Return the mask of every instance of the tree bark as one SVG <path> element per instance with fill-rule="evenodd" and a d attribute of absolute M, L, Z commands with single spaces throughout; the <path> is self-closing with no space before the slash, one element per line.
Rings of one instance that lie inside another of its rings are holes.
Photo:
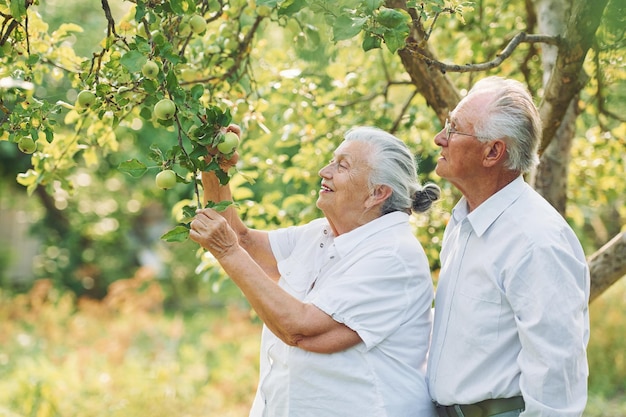
<path fill-rule="evenodd" d="M 460 95 L 456 88 L 445 74 L 436 67 L 429 65 L 409 48 L 402 48 L 398 53 L 404 66 L 412 81 L 426 101 L 429 106 L 434 110 L 442 124 L 460 100 Z M 409 36 L 410 41 L 424 44 L 422 54 L 428 58 L 432 59 L 436 59 L 434 53 L 426 41 L 423 31 L 419 27 L 413 26 Z"/>
<path fill-rule="evenodd" d="M 590 302 L 600 295 L 613 284 L 626 275 L 626 232 L 622 232 L 616 236 L 610 241 L 588 258 L 591 277 L 591 287 Z"/>
<path fill-rule="evenodd" d="M 571 147 L 575 134 L 575 124 L 578 113 L 575 96 L 569 103 L 567 111 L 560 122 L 554 138 L 541 157 L 540 163 L 531 176 L 531 185 L 565 217 L 566 212 L 567 194 L 567 178 Z M 566 24 L 571 14 L 571 3 L 567 0 L 535 0 L 535 13 L 537 17 L 537 28 L 540 33 L 553 36 L 563 36 L 566 29 Z M 544 89 L 549 82 L 556 65 L 559 51 L 557 46 L 545 44 L 541 49 Z"/>
<path fill-rule="evenodd" d="M 404 9 L 412 16 L 413 20 L 407 40 L 407 47 L 400 49 L 398 53 L 403 65 L 420 94 L 424 97 L 427 103 L 435 112 L 442 125 L 451 110 L 457 105 L 461 98 L 459 92 L 444 72 L 434 66 L 427 63 L 425 59 L 437 60 L 436 56 L 429 44 L 426 33 L 418 18 L 408 9 L 406 0 L 386 0 L 387 7 L 400 8 Z M 415 48 L 408 47 L 412 44 L 420 45 L 420 54 L 416 53 Z"/>
<path fill-rule="evenodd" d="M 575 133 L 575 123 L 579 113 L 576 100 L 572 100 L 563 120 L 551 144 L 542 155 L 540 159 L 540 163 L 532 176 L 530 183 L 564 218 L 566 214 L 568 168 L 571 160 L 570 155 L 571 148 Z"/>
<path fill-rule="evenodd" d="M 571 12 L 564 31 L 556 62 L 545 88 L 545 92 L 539 108 L 543 125 L 543 132 L 540 153 L 544 151 L 553 139 L 562 121 L 571 101 L 587 83 L 589 77 L 584 73 L 583 64 L 588 51 L 591 47 L 603 13 L 609 0 L 573 0 Z"/>

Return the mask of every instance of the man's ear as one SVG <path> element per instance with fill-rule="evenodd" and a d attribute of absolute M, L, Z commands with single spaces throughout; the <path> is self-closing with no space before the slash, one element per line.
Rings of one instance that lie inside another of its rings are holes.
<path fill-rule="evenodd" d="M 376 185 L 370 192 L 370 196 L 367 201 L 368 201 L 368 207 L 371 207 L 382 204 L 384 201 L 390 197 L 392 193 L 392 189 L 387 185 Z"/>
<path fill-rule="evenodd" d="M 506 148 L 506 144 L 502 139 L 497 139 L 487 143 L 485 148 L 483 162 L 484 167 L 490 167 L 495 165 L 500 162 L 504 161 L 507 153 Z"/>

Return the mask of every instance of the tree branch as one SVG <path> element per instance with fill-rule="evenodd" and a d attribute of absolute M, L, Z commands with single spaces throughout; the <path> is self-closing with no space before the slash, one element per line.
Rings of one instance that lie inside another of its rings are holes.
<path fill-rule="evenodd" d="M 101 0 L 102 8 L 104 11 L 107 22 L 107 37 L 113 35 L 117 36 L 115 29 L 115 22 L 111 12 L 111 10 L 107 0 Z"/>
<path fill-rule="evenodd" d="M 497 55 L 495 59 L 484 63 L 460 65 L 454 64 L 447 64 L 437 60 L 428 57 L 418 43 L 409 39 L 407 41 L 406 49 L 417 56 L 428 64 L 437 68 L 443 73 L 450 72 L 457 72 L 461 73 L 470 72 L 481 72 L 498 67 L 505 60 L 510 57 L 518 46 L 522 43 L 544 43 L 559 46 L 561 42 L 561 38 L 557 36 L 539 35 L 534 35 L 521 32 L 514 36 L 501 53 Z"/>
<path fill-rule="evenodd" d="M 616 236 L 610 241 L 588 258 L 591 278 L 591 287 L 590 302 L 601 294 L 614 283 L 626 274 L 626 232 L 622 232 Z"/>

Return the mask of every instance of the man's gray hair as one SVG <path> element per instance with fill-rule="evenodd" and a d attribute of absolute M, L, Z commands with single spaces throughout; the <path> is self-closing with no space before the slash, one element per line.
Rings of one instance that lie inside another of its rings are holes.
<path fill-rule="evenodd" d="M 414 157 L 404 142 L 391 134 L 375 127 L 364 126 L 350 129 L 345 136 L 345 141 L 355 141 L 370 144 L 371 152 L 369 159 L 372 170 L 369 178 L 370 188 L 379 185 L 388 185 L 392 190 L 392 194 L 384 203 L 381 210 L 383 215 L 395 211 L 403 211 L 410 214 L 411 210 L 417 212 L 424 212 L 428 210 L 434 201 L 439 200 L 440 190 L 437 185 L 430 183 L 422 187 L 417 178 L 417 167 Z"/>
<path fill-rule="evenodd" d="M 542 125 L 540 116 L 531 95 L 522 83 L 515 80 L 492 76 L 478 81 L 467 94 L 488 93 L 493 97 L 490 103 L 474 124 L 474 131 L 480 140 L 486 141 L 492 139 L 503 138 L 507 146 L 508 159 L 506 165 L 508 169 L 521 172 L 528 172 L 539 163 L 537 151 L 542 134 Z"/>

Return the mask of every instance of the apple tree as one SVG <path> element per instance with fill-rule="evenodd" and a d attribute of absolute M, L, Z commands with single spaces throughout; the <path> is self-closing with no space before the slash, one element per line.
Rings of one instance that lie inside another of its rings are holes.
<path fill-rule="evenodd" d="M 139 0 L 127 2 L 117 18 L 108 0 L 102 1 L 104 39 L 98 38 L 85 58 L 78 53 L 80 44 L 67 41 L 81 37 L 85 28 L 67 21 L 51 32 L 36 0 L 0 0 L 3 23 L 0 33 L 0 79 L 0 137 L 30 161 L 17 181 L 44 200 L 46 195 L 78 189 L 75 172 L 108 163 L 139 181 L 159 175 L 159 188 L 168 188 L 178 225 L 163 237 L 170 241 L 185 241 L 189 217 L 201 202 L 198 173 L 213 169 L 223 182 L 235 181 L 235 196 L 247 221 L 261 227 L 291 224 L 318 216 L 313 203 L 318 182 L 316 173 L 348 127 L 358 124 L 375 124 L 404 138 L 419 156 L 422 180 L 430 180 L 437 150 L 430 139 L 473 80 L 488 72 L 524 80 L 538 99 L 544 124 L 541 166 L 530 180 L 571 221 L 589 250 L 614 242 L 591 258 L 595 295 L 625 273 L 623 222 L 625 188 L 614 180 L 623 175 L 624 124 L 623 4 L 617 0 L 584 1 L 536 0 L 521 1 L 383 0 L 354 1 L 298 0 Z M 417 221 L 418 233 L 436 270 L 440 234 L 456 192 L 443 183 L 447 199 L 442 210 Z M 220 170 L 219 158 L 229 156 L 237 145 L 243 149 L 237 175 Z M 243 126 L 245 136 L 228 139 L 226 128 L 232 121 Z M 596 215 L 600 207 L 619 220 L 609 223 Z M 589 229 L 589 224 L 603 224 L 605 239 L 593 240 L 600 226 Z M 612 192 L 614 197 L 602 201 L 604 194 Z"/>

